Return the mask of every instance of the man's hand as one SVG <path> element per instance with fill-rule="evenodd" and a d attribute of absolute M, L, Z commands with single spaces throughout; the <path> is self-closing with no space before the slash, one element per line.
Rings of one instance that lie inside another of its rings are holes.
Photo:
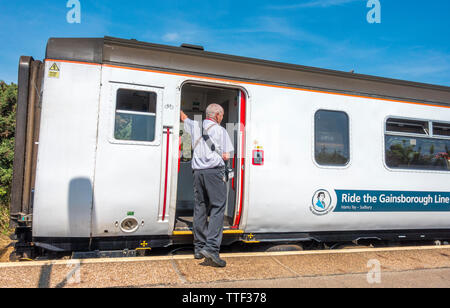
<path fill-rule="evenodd" d="M 222 153 L 222 157 L 224 161 L 228 161 L 230 158 L 230 153 Z"/>
<path fill-rule="evenodd" d="M 183 123 L 188 117 L 183 111 L 180 111 L 180 118 Z"/>

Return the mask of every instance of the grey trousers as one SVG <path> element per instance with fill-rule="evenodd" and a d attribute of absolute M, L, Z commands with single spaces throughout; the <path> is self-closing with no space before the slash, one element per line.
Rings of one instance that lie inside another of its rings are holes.
<path fill-rule="evenodd" d="M 227 197 L 227 191 L 226 184 L 223 179 L 224 169 L 207 169 L 203 170 L 198 170 L 194 171 L 194 212 L 193 223 L 194 245 L 197 252 L 203 248 L 213 254 L 219 254 L 223 233 L 224 214 Z M 207 218 L 209 214 L 209 223 Z"/>

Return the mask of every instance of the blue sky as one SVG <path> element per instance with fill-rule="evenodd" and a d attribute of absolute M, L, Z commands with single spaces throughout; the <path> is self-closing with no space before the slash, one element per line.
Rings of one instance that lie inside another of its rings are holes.
<path fill-rule="evenodd" d="M 46 43 L 49 37 L 97 37 L 110 36 L 178 46 L 182 43 L 200 44 L 210 51 L 345 71 L 354 70 L 358 73 L 450 86 L 450 0 L 381 0 L 381 24 L 368 24 L 366 16 L 370 9 L 366 7 L 368 0 L 352 0 L 240 1 L 202 1 L 198 0 L 180 1 L 111 1 L 79 0 L 81 4 L 81 24 L 69 24 L 65 18 L 69 10 L 66 6 L 68 0 L 14 0 L 0 0 L 0 80 L 16 83 L 18 59 L 22 55 L 30 55 L 37 59 L 44 59 Z"/>

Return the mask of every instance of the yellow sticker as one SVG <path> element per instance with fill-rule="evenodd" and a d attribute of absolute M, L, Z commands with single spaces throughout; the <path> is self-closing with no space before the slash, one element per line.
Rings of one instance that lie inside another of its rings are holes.
<path fill-rule="evenodd" d="M 59 68 L 56 63 L 53 63 L 53 64 L 50 69 L 52 71 L 59 71 Z"/>
<path fill-rule="evenodd" d="M 57 64 L 58 63 L 52 63 L 54 64 L 50 67 L 48 76 L 52 78 L 59 78 L 60 74 L 60 70 Z"/>

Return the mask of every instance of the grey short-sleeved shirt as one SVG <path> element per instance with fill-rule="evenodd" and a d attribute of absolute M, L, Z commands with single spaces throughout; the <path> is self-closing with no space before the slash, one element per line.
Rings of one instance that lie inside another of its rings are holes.
<path fill-rule="evenodd" d="M 184 122 L 184 128 L 186 132 L 188 132 L 192 140 L 192 148 L 200 137 L 201 139 L 194 150 L 192 161 L 192 168 L 195 170 L 201 170 L 215 168 L 219 166 L 225 166 L 222 157 L 217 153 L 230 153 L 234 151 L 234 148 L 231 140 L 225 128 L 208 119 L 203 121 L 203 129 L 206 131 L 209 127 L 208 134 L 217 149 L 213 153 L 202 137 L 202 132 L 200 129 L 199 123 L 190 119 L 186 119 Z"/>

